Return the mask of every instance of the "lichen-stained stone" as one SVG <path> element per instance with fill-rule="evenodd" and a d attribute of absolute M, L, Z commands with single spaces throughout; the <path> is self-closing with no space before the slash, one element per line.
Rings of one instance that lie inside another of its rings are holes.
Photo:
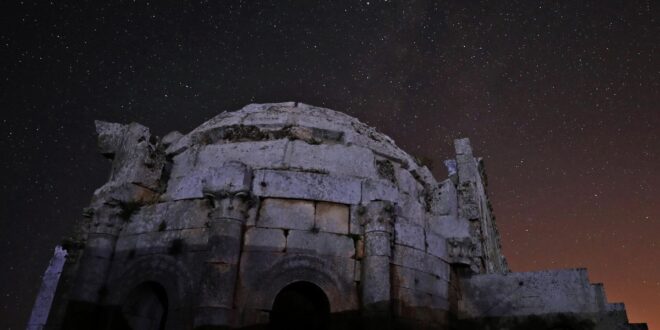
<path fill-rule="evenodd" d="M 361 180 L 354 178 L 324 174 L 305 172 L 270 170 L 259 170 L 254 172 L 253 188 L 253 192 L 256 196 L 304 199 L 333 202 L 345 204 L 355 204 L 359 203 L 361 194 Z"/>
<path fill-rule="evenodd" d="M 344 175 L 360 177 L 372 177 L 376 175 L 376 169 L 374 163 L 374 157 L 371 150 L 356 146 L 348 146 L 336 144 L 312 144 L 302 141 L 292 141 L 290 145 L 287 157 L 286 162 L 289 167 L 293 168 L 331 173 L 339 175 Z"/>
<path fill-rule="evenodd" d="M 270 251 L 283 252 L 286 246 L 286 238 L 282 229 L 272 229 L 252 227 L 245 232 L 244 244 L 243 251 Z"/>
<path fill-rule="evenodd" d="M 441 259 L 419 250 L 405 246 L 395 244 L 393 252 L 392 263 L 396 265 L 414 269 L 431 274 L 437 275 L 446 280 L 447 282 L 449 279 L 449 265 Z"/>
<path fill-rule="evenodd" d="M 328 232 L 342 234 L 349 234 L 349 208 L 347 205 L 334 203 L 323 202 L 319 202 L 316 204 L 315 217 L 315 227 L 322 232 Z"/>
<path fill-rule="evenodd" d="M 412 247 L 419 250 L 425 250 L 425 240 L 424 227 L 410 222 L 400 217 L 394 224 L 394 233 L 395 243 L 398 244 L 407 246 Z"/>
<path fill-rule="evenodd" d="M 413 176 L 408 170 L 399 167 L 395 167 L 395 173 L 396 181 L 400 191 L 405 192 L 409 194 L 414 194 L 415 196 L 419 194 L 423 188 L 417 180 Z"/>
<path fill-rule="evenodd" d="M 409 268 L 397 266 L 393 266 L 392 277 L 393 285 L 402 287 L 413 290 L 448 298 L 448 290 L 449 282 L 439 276 Z"/>
<path fill-rule="evenodd" d="M 399 193 L 398 189 L 394 184 L 389 181 L 381 179 L 367 179 L 363 181 L 362 188 L 362 193 L 361 202 L 365 204 L 369 202 L 377 200 L 394 202 L 399 199 Z"/>
<path fill-rule="evenodd" d="M 314 203 L 309 201 L 272 198 L 266 198 L 261 202 L 259 214 L 256 224 L 258 227 L 290 229 L 311 230 L 314 226 L 314 211 L 315 213 Z"/>
<path fill-rule="evenodd" d="M 261 168 L 284 167 L 284 158 L 286 146 L 290 142 L 284 138 L 279 140 L 240 142 L 210 145 L 202 147 L 199 152 L 196 165 L 197 168 L 204 168 L 213 167 L 229 161 L 237 161 L 245 164 L 253 168 Z"/>
<path fill-rule="evenodd" d="M 295 230 L 290 230 L 287 237 L 287 252 L 300 253 L 311 253 L 317 255 L 326 255 L 346 257 L 354 257 L 355 253 L 355 244 L 353 239 L 348 236 L 329 233 Z"/>

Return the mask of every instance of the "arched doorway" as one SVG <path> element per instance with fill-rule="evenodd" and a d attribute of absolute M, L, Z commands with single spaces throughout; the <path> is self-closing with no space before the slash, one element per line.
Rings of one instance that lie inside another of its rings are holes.
<path fill-rule="evenodd" d="M 164 329 L 168 310 L 168 301 L 165 289 L 159 284 L 155 282 L 145 282 L 134 288 L 129 294 L 122 305 L 122 314 L 125 321 L 130 328 L 136 330 L 160 330 Z"/>
<path fill-rule="evenodd" d="M 330 307 L 328 299 L 323 290 L 316 285 L 309 282 L 300 281 L 288 285 L 278 293 L 273 304 L 270 316 L 271 329 L 311 329 L 318 330 L 325 329 L 329 320 Z"/>

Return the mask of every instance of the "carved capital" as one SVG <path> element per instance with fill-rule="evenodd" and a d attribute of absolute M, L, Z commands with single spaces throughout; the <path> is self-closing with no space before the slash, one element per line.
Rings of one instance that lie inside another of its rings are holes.
<path fill-rule="evenodd" d="M 391 233 L 393 224 L 395 219 L 395 210 L 394 206 L 391 202 L 383 201 L 373 201 L 360 209 L 358 213 L 360 222 L 365 228 L 365 234 L 368 234 L 372 232 L 384 232 Z"/>

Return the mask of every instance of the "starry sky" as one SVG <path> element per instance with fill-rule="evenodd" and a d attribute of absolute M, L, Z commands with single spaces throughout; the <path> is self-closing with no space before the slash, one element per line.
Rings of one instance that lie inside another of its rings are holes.
<path fill-rule="evenodd" d="M 93 120 L 142 123 L 161 136 L 172 130 L 188 131 L 222 111 L 239 109 L 250 102 L 299 101 L 350 113 L 393 138 L 399 146 L 430 163 L 437 179 L 447 176 L 441 161 L 452 157 L 452 140 L 470 136 L 475 153 L 484 157 L 504 251 L 514 271 L 588 267 L 591 282 L 604 282 L 609 301 L 625 301 L 631 321 L 647 321 L 652 329 L 660 329 L 660 44 L 659 3 L 651 0 L 533 1 L 343 1 L 314 3 L 310 1 L 192 1 L 129 2 L 3 1 L 0 5 L 0 170 L 0 328 L 23 329 L 54 246 L 69 232 L 96 188 L 106 181 L 110 165 L 96 150 Z"/>

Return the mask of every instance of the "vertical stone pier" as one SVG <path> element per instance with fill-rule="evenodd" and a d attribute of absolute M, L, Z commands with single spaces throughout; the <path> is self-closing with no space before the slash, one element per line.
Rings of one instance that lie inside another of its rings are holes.
<path fill-rule="evenodd" d="M 361 221 L 364 225 L 365 254 L 362 263 L 362 306 L 367 319 L 376 319 L 385 321 L 390 318 L 390 291 L 391 287 L 390 270 L 391 246 L 393 222 L 393 207 L 391 203 L 380 201 L 376 201 L 368 204 L 363 212 Z M 387 325 L 387 322 L 375 322 L 375 324 Z"/>
<path fill-rule="evenodd" d="M 204 180 L 203 185 L 205 194 L 212 204 L 213 208 L 209 215 L 209 224 L 208 257 L 206 264 L 199 295 L 200 299 L 195 316 L 195 326 L 210 326 L 231 327 L 236 325 L 236 319 L 234 301 L 234 296 L 238 274 L 244 228 L 247 217 L 247 212 L 252 205 L 252 197 L 249 192 L 251 177 L 251 173 L 243 164 L 227 164 L 222 168 L 210 171 L 210 176 Z M 223 180 L 218 181 L 214 174 L 227 175 Z"/>
<path fill-rule="evenodd" d="M 77 279 L 78 284 L 74 289 L 72 296 L 73 300 L 94 305 L 99 304 L 105 294 L 104 290 L 106 282 L 108 271 L 111 264 L 116 243 L 122 224 L 122 214 L 127 213 L 118 205 L 106 204 L 94 210 L 91 222 L 84 252 L 80 262 L 81 264 Z"/>

